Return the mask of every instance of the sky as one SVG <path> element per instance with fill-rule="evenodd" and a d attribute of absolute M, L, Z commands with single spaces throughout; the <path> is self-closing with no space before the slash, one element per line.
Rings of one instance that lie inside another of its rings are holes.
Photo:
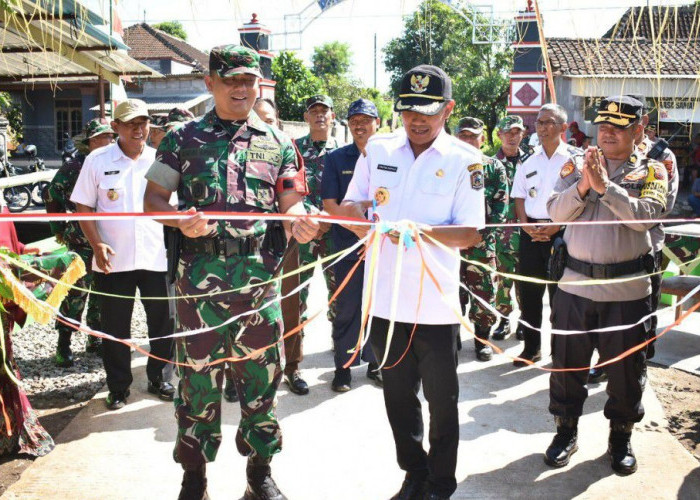
<path fill-rule="evenodd" d="M 253 12 L 258 13 L 258 19 L 273 32 L 272 42 L 274 50 L 293 49 L 309 64 L 314 47 L 333 40 L 349 43 L 353 54 L 352 75 L 368 86 L 374 85 L 375 64 L 374 39 L 376 34 L 377 46 L 376 70 L 377 74 L 377 87 L 386 92 L 389 86 L 389 76 L 384 70 L 382 48 L 392 39 L 402 34 L 403 17 L 411 14 L 420 4 L 420 0 L 345 0 L 316 17 L 321 12 L 313 0 L 112 0 L 119 3 L 117 8 L 125 27 L 146 20 L 149 24 L 174 20 L 182 22 L 188 34 L 188 42 L 204 51 L 216 45 L 238 42 L 238 27 L 249 21 Z M 689 0 L 540 0 L 539 4 L 544 20 L 545 37 L 599 37 L 613 25 L 630 6 L 651 5 L 680 5 L 693 3 Z M 516 11 L 525 9 L 527 0 L 462 0 L 463 4 L 477 5 L 497 18 L 512 19 Z M 109 11 L 109 0 L 80 0 L 89 8 L 107 16 Z M 286 20 L 288 32 L 295 31 L 300 19 L 307 26 L 301 35 L 283 36 Z"/>

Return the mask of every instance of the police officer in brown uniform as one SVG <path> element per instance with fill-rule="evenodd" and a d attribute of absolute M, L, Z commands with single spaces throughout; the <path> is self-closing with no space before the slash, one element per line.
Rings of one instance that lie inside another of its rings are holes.
<path fill-rule="evenodd" d="M 588 148 L 582 169 L 569 163 L 562 167 L 560 178 L 547 204 L 552 221 L 564 223 L 575 221 L 622 221 L 618 224 L 598 225 L 567 225 L 562 242 L 556 242 L 551 269 L 554 279 L 562 279 L 553 300 L 552 321 L 553 329 L 587 331 L 607 327 L 634 325 L 614 332 L 555 335 L 553 341 L 553 369 L 588 367 L 594 347 L 598 349 L 602 361 L 610 360 L 646 340 L 648 321 L 639 321 L 651 312 L 651 283 L 648 275 L 654 268 L 650 230 L 654 223 L 644 222 L 656 219 L 665 211 L 668 188 L 667 172 L 663 164 L 638 155 L 635 146 L 635 136 L 641 128 L 642 103 L 627 96 L 614 96 L 602 100 L 594 122 L 598 127 L 598 148 Z M 643 418 L 642 394 L 645 380 L 646 349 L 641 349 L 605 367 L 609 379 L 606 391 L 609 397 L 603 413 L 611 422 L 608 451 L 613 469 L 623 475 L 636 472 L 637 465 L 630 441 L 633 426 Z M 544 457 L 546 464 L 556 467 L 564 467 L 577 449 L 577 425 L 587 394 L 588 370 L 553 372 L 550 378 L 550 411 L 555 417 L 557 432 Z M 563 282 L 639 277 L 628 281 L 581 286 L 569 285 Z"/>

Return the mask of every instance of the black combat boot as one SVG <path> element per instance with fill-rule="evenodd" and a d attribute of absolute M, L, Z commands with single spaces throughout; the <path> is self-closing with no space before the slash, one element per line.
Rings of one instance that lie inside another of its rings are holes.
<path fill-rule="evenodd" d="M 270 466 L 271 458 L 264 458 L 257 456 L 252 456 L 248 458 L 246 470 L 247 480 L 247 487 L 244 494 L 244 500 L 286 500 L 286 498 L 281 492 L 275 483 L 271 476 L 271 470 Z"/>
<path fill-rule="evenodd" d="M 74 357 L 71 348 L 71 332 L 59 332 L 59 336 L 55 358 L 55 362 L 56 366 L 64 368 L 72 367 L 74 364 Z"/>
<path fill-rule="evenodd" d="M 510 334 L 510 323 L 508 318 L 501 318 L 499 323 L 494 331 L 493 330 L 492 337 L 493 339 L 498 341 L 503 340 Z"/>
<path fill-rule="evenodd" d="M 568 464 L 572 455 L 578 450 L 577 441 L 577 430 L 578 418 L 574 417 L 565 417 L 555 416 L 555 421 L 557 428 L 557 432 L 552 442 L 545 452 L 544 460 L 547 465 L 554 467 L 564 467 Z"/>
<path fill-rule="evenodd" d="M 610 458 L 612 469 L 618 473 L 626 475 L 633 474 L 637 469 L 637 462 L 631 446 L 631 433 L 635 422 L 631 422 L 616 420 L 611 420 L 610 425 L 610 431 L 608 449 L 608 454 Z"/>
<path fill-rule="evenodd" d="M 475 345 L 475 351 L 477 360 L 482 361 L 488 361 L 492 359 L 493 351 L 489 345 L 484 343 L 479 340 L 480 339 L 489 340 L 490 330 L 491 329 L 478 326 L 475 326 L 474 333 L 475 337 L 474 341 Z"/>
<path fill-rule="evenodd" d="M 178 500 L 209 500 L 207 489 L 206 468 L 206 464 L 196 465 L 181 464 L 185 472 L 183 476 L 182 487 L 179 495 Z"/>

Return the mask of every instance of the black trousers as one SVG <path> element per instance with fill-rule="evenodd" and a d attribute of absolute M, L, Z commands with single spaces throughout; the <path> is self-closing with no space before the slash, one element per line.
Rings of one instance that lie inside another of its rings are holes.
<path fill-rule="evenodd" d="M 347 352 L 354 348 L 357 344 L 360 333 L 362 317 L 362 299 L 364 272 L 364 262 L 362 262 L 355 271 L 345 287 L 336 298 L 336 314 L 333 322 L 332 337 L 335 349 L 334 354 L 335 369 L 341 369 L 353 354 Z M 338 262 L 334 267 L 336 282 L 339 287 L 357 261 L 346 258 Z M 373 351 L 368 345 L 355 360 L 354 365 L 360 365 L 360 359 L 369 362 L 375 362 Z"/>
<path fill-rule="evenodd" d="M 556 237 L 562 236 L 563 232 L 556 233 L 548 242 L 535 242 L 525 231 L 521 231 L 519 254 L 519 273 L 526 276 L 543 279 L 547 279 L 547 268 L 553 243 Z M 543 298 L 546 288 L 549 294 L 550 304 L 557 288 L 555 284 L 545 285 L 523 281 L 520 284 L 520 297 L 521 319 L 536 328 L 540 328 L 542 324 Z M 529 353 L 535 353 L 541 349 L 541 335 L 539 331 L 523 325 L 524 333 L 524 350 Z"/>
<path fill-rule="evenodd" d="M 384 400 L 396 447 L 398 465 L 411 476 L 427 478 L 430 491 L 448 497 L 456 490 L 456 479 L 455 475 L 459 437 L 458 403 L 459 387 L 457 375 L 456 342 L 459 325 L 418 325 L 409 348 L 409 338 L 414 325 L 397 321 L 389 349 L 386 367 L 393 365 L 409 349 L 402 361 L 392 368 L 382 370 Z M 374 317 L 369 339 L 376 358 L 381 360 L 386 348 L 389 320 Z M 422 445 L 424 429 L 420 400 L 417 395 L 422 384 L 430 412 L 429 435 L 430 449 L 427 455 Z"/>
<path fill-rule="evenodd" d="M 662 273 L 651 275 L 651 311 L 653 312 L 657 311 L 660 301 L 661 291 Z M 656 334 L 658 323 L 658 316 L 653 316 L 650 321 L 650 326 L 647 338 L 653 338 Z M 663 256 L 662 251 L 654 252 L 655 273 L 661 270 Z M 653 358 L 655 354 L 655 339 L 647 347 L 647 360 Z"/>
<path fill-rule="evenodd" d="M 621 331 L 564 335 L 553 335 L 553 368 L 573 368 L 586 367 L 585 371 L 553 372 L 550 377 L 550 413 L 557 416 L 578 417 L 582 415 L 583 405 L 587 395 L 588 368 L 593 350 L 597 347 L 601 361 L 606 361 L 645 341 L 649 325 L 648 320 L 638 325 Z M 634 301 L 616 302 L 596 302 L 559 290 L 555 294 L 553 305 L 553 328 L 568 330 L 588 330 L 624 324 L 634 324 L 650 312 L 650 297 Z M 605 417 L 609 419 L 639 422 L 643 417 L 642 395 L 646 380 L 646 348 L 602 368 L 609 375 L 606 390 L 608 397 L 604 410 Z"/>
<path fill-rule="evenodd" d="M 137 289 L 143 297 L 167 297 L 167 290 L 165 272 L 158 272 L 143 270 L 109 273 L 95 273 L 97 287 L 100 292 L 134 297 Z M 172 339 L 156 340 L 172 333 L 172 323 L 169 319 L 169 306 L 167 300 L 144 300 L 151 354 L 164 359 L 172 359 Z M 130 348 L 122 343 L 106 340 L 103 345 L 103 358 L 109 392 L 122 392 L 127 390 L 132 382 Z M 127 339 L 131 337 L 131 321 L 135 300 L 106 296 L 102 296 L 101 309 L 101 330 L 120 339 Z M 149 380 L 160 379 L 166 362 L 149 357 L 147 363 L 147 375 Z"/>

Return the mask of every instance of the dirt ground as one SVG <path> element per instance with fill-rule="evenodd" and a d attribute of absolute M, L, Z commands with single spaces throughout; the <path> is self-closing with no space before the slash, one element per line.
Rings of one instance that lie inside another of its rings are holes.
<path fill-rule="evenodd" d="M 649 365 L 649 381 L 664 409 L 670 431 L 700 462 L 700 377 L 675 369 Z M 65 399 L 47 398 L 30 398 L 32 403 L 39 413 L 42 424 L 53 437 L 57 436 L 86 404 L 87 400 L 67 405 Z M 22 473 L 32 462 L 34 458 L 20 457 L 0 459 L 0 496 L 13 483 L 19 479 Z"/>

